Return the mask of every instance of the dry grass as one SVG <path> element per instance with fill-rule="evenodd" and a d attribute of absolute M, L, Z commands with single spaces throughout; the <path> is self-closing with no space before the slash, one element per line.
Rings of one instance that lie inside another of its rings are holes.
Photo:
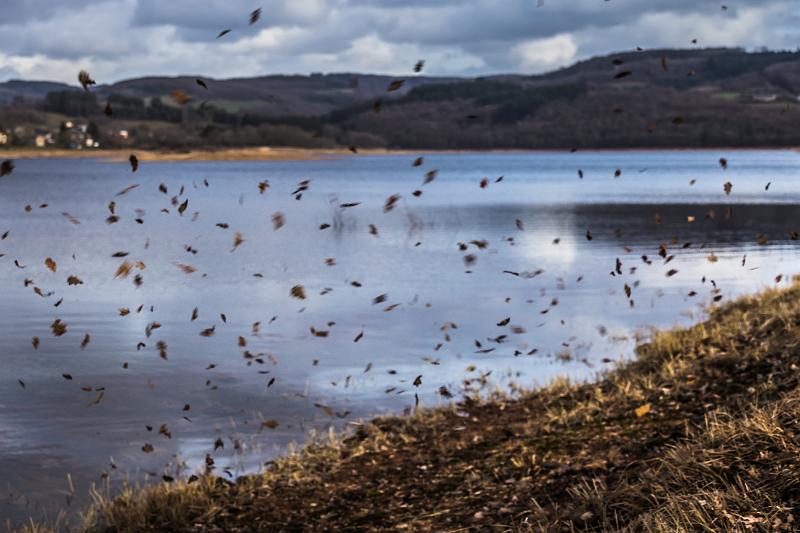
<path fill-rule="evenodd" d="M 797 530 L 794 505 L 800 501 L 800 349 L 800 285 L 784 290 L 772 290 L 720 307 L 701 325 L 659 334 L 638 349 L 639 358 L 592 383 L 573 385 L 563 380 L 513 399 L 497 396 L 485 401 L 468 399 L 454 407 L 422 411 L 411 416 L 379 418 L 330 443 L 311 443 L 297 454 L 278 461 L 269 471 L 232 484 L 210 476 L 191 483 L 162 484 L 139 491 L 128 491 L 113 500 L 99 497 L 86 517 L 86 531 L 197 531 L 212 532 L 304 530 L 356 531 L 361 530 L 454 531 L 469 529 L 524 531 L 746 531 Z"/>

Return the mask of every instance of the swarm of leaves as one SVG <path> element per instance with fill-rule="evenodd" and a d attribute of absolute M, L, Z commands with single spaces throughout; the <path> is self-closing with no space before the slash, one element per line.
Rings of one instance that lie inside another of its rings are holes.
<path fill-rule="evenodd" d="M 800 364 L 796 323 L 800 320 L 800 286 L 770 291 L 716 308 L 704 324 L 655 335 L 649 344 L 638 347 L 639 359 L 604 375 L 598 382 L 573 385 L 563 379 L 542 390 L 519 393 L 515 399 L 497 395 L 482 399 L 470 396 L 451 407 L 415 411 L 412 416 L 379 418 L 332 442 L 312 442 L 299 453 L 279 460 L 264 473 L 240 479 L 236 484 L 211 476 L 152 487 L 140 492 L 129 490 L 113 501 L 99 499 L 88 517 L 91 530 L 140 531 L 187 530 L 232 531 L 275 527 L 301 529 L 309 524 L 328 530 L 372 529 L 440 530 L 501 528 L 517 531 L 696 531 L 795 530 L 797 518 L 793 515 L 800 487 L 800 435 L 795 424 L 800 415 L 800 385 L 793 370 Z M 438 392 L 445 399 L 453 394 L 445 387 Z M 413 383 L 426 386 L 419 375 Z"/>

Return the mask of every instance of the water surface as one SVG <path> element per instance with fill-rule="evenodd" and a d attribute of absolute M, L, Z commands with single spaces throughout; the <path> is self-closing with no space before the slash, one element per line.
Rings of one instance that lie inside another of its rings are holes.
<path fill-rule="evenodd" d="M 18 161 L 15 173 L 0 180 L 0 244 L 0 470 L 7 496 L 0 504 L 0 517 L 13 521 L 54 513 L 69 501 L 81 507 L 91 483 L 189 475 L 213 456 L 218 474 L 254 470 L 309 431 L 415 406 L 415 393 L 425 406 L 442 403 L 441 386 L 457 397 L 465 379 L 488 375 L 495 386 L 544 384 L 558 374 L 583 379 L 632 354 L 637 332 L 696 321 L 712 298 L 726 299 L 786 280 L 799 269 L 797 247 L 800 154 L 789 151 L 430 154 L 418 169 L 410 156 L 356 157 L 322 161 L 143 163 L 134 175 L 126 164 L 87 159 Z M 124 260 L 142 263 L 126 278 L 114 278 Z M 57 318 L 68 326 L 65 335 L 55 337 L 50 326 Z M 292 194 L 305 178 L 311 183 L 298 201 Z M 383 211 L 388 196 L 400 194 L 394 210 Z M 306 299 L 292 298 L 290 288 L 303 285 Z M 426 171 L 438 169 L 435 181 L 422 186 Z M 281 212 L 286 225 L 276 230 L 271 217 Z M 112 200 L 119 222 L 107 224 Z M 44 265 L 48 256 L 58 264 L 55 274 Z M 166 344 L 166 360 L 159 356 L 158 341 Z M 178 265 L 191 265 L 196 271 L 188 275 Z M 721 156 L 730 162 L 726 171 L 718 164 Z M 234 249 L 236 231 L 245 241 Z M 73 274 L 83 283 L 67 285 Z M 199 334 L 213 326 L 213 337 Z"/>

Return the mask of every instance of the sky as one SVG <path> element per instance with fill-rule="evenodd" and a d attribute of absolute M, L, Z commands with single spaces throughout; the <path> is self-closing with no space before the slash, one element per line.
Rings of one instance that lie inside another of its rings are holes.
<path fill-rule="evenodd" d="M 280 73 L 343 72 L 408 74 L 419 59 L 426 60 L 425 74 L 471 76 L 501 73 L 538 73 L 553 70 L 599 54 L 640 48 L 733 46 L 747 48 L 796 49 L 800 46 L 800 0 L 3 0 L 0 21 L 0 80 L 19 78 L 75 83 L 78 70 L 87 69 L 100 84 L 149 75 L 200 75 L 211 78 L 248 77 Z M 249 13 L 260 6 L 263 15 L 255 25 L 249 25 Z M 218 32 L 229 28 L 233 31 L 217 40 Z"/>

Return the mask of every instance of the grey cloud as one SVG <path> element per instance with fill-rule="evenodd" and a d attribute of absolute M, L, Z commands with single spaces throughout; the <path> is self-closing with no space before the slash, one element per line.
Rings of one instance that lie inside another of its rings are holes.
<path fill-rule="evenodd" d="M 10 79 L 16 79 L 20 77 L 20 73 L 13 67 L 5 66 L 0 68 L 0 78 L 5 80 Z"/>
<path fill-rule="evenodd" d="M 69 2 L 55 2 L 52 0 L 5 0 L 2 6 L 2 17 L 0 20 L 0 26 L 8 26 L 27 22 L 31 20 L 51 18 L 64 11 L 79 8 L 98 3 L 98 0 L 72 0 Z"/>
<path fill-rule="evenodd" d="M 427 72 L 472 75 L 518 71 L 522 68 L 551 68 L 596 54 L 642 46 L 688 46 L 687 32 L 706 31 L 712 44 L 795 48 L 800 37 L 800 7 L 793 0 L 546 0 L 542 8 L 532 0 L 4 0 L 0 37 L 0 78 L 13 71 L 25 76 L 57 76 L 61 79 L 74 79 L 72 70 L 61 75 L 59 69 L 91 67 L 104 76 L 115 79 L 151 74 L 206 73 L 217 76 L 250 76 L 268 73 L 374 69 L 386 72 L 406 72 L 408 62 L 428 57 Z M 556 60 L 522 62 L 517 51 L 524 44 L 526 54 L 537 55 L 540 39 L 552 48 L 566 42 L 566 52 L 548 56 Z M 257 7 L 263 8 L 263 20 L 249 27 L 248 14 Z M 234 31 L 218 41 L 215 35 L 226 27 Z M 547 44 L 547 40 L 560 35 L 565 36 Z"/>
<path fill-rule="evenodd" d="M 200 29 L 207 30 L 212 33 L 228 27 L 247 27 L 249 13 L 260 5 L 247 0 L 207 0 L 203 2 L 199 2 L 184 0 L 165 1 L 161 0 L 137 0 L 131 25 L 138 26 L 167 25 L 185 29 Z"/>
<path fill-rule="evenodd" d="M 170 25 L 185 30 L 204 30 L 206 39 L 220 30 L 230 28 L 237 31 L 231 37 L 235 39 L 242 35 L 251 34 L 266 27 L 290 25 L 300 25 L 307 26 L 317 22 L 318 17 L 314 16 L 317 10 L 323 18 L 326 10 L 318 10 L 314 6 L 324 6 L 325 2 L 302 0 L 287 1 L 283 0 L 207 0 L 199 3 L 193 0 L 137 0 L 132 23 L 136 26 Z M 256 8 L 262 8 L 262 19 L 252 28 L 249 24 L 249 14 Z"/>
<path fill-rule="evenodd" d="M 564 32 L 573 32 L 591 28 L 594 32 L 610 26 L 630 24 L 645 13 L 668 11 L 678 12 L 688 17 L 701 13 L 711 13 L 723 16 L 719 6 L 693 0 L 661 0 L 606 2 L 594 0 L 575 0 L 569 3 L 551 3 L 538 8 L 536 3 L 529 0 L 509 0 L 498 7 L 497 3 L 487 0 L 475 0 L 442 4 L 437 7 L 417 9 L 404 9 L 402 13 L 383 11 L 381 15 L 381 34 L 386 39 L 397 42 L 421 42 L 429 44 L 457 44 L 468 46 L 472 43 L 485 41 L 508 42 L 520 39 L 545 37 Z"/>

